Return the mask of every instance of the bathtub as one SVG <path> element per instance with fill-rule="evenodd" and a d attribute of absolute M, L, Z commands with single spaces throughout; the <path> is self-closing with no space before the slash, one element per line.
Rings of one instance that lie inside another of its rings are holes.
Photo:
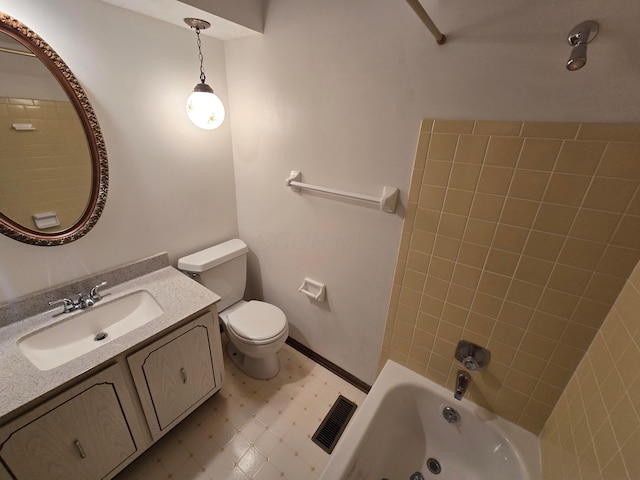
<path fill-rule="evenodd" d="M 370 392 L 351 420 L 321 476 L 320 480 L 442 480 L 542 480 L 537 436 L 501 418 L 465 399 L 461 401 L 455 400 L 452 392 L 392 361 L 387 361 Z M 454 408 L 460 416 L 459 424 L 448 423 L 443 414 L 443 409 L 448 406 Z"/>

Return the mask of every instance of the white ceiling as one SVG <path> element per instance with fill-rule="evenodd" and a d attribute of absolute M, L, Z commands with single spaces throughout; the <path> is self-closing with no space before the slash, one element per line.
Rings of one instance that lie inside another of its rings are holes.
<path fill-rule="evenodd" d="M 183 19 L 189 17 L 193 17 L 205 20 L 211 23 L 211 28 L 201 31 L 201 34 L 225 41 L 259 34 L 255 31 L 176 0 L 100 0 L 106 3 L 119 7 L 178 26 L 188 29 L 191 28 L 185 24 Z"/>

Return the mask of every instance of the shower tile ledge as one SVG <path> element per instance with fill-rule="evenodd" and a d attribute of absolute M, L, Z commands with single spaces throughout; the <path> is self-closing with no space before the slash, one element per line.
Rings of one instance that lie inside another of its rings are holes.
<path fill-rule="evenodd" d="M 2 372 L 2 388 L 0 388 L 0 423 L 3 423 L 27 405 L 31 406 L 35 401 L 86 373 L 108 363 L 114 358 L 126 352 L 135 350 L 136 346 L 198 312 L 206 309 L 219 301 L 220 297 L 187 277 L 171 266 L 167 266 L 105 289 L 105 300 L 112 300 L 138 290 L 147 290 L 163 308 L 163 313 L 157 318 L 119 337 L 112 340 L 98 348 L 53 369 L 46 371 L 39 370 L 20 352 L 17 341 L 25 335 L 56 323 L 74 313 L 53 317 L 52 311 L 43 312 L 0 328 L 0 372 Z"/>

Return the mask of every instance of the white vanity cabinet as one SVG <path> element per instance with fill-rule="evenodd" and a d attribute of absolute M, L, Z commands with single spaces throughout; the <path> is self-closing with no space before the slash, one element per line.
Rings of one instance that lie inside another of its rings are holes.
<path fill-rule="evenodd" d="M 127 463 L 140 450 L 148 446 L 136 409 L 132 401 L 127 384 L 120 365 L 116 364 L 85 380 L 0 428 L 0 458 L 13 477 L 19 480 L 44 479 L 52 480 L 63 479 L 95 479 L 110 478 L 110 473 Z"/>
<path fill-rule="evenodd" d="M 222 381 L 222 357 L 219 327 L 210 311 L 129 356 L 128 361 L 136 387 L 153 439 L 157 440 L 196 408 L 221 387 Z"/>
<path fill-rule="evenodd" d="M 223 364 L 219 325 L 214 306 L 178 323 L 175 327 L 153 337 L 111 359 L 108 367 L 79 381 L 59 394 L 49 398 L 31 410 L 0 426 L 0 480 L 99 480 L 112 478 L 151 445 L 221 388 L 223 377 Z"/>

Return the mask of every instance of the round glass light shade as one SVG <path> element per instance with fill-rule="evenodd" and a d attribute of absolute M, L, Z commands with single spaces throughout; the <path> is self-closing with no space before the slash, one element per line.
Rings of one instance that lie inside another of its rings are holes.
<path fill-rule="evenodd" d="M 214 129 L 218 127 L 223 123 L 225 116 L 225 110 L 222 102 L 206 84 L 198 84 L 187 100 L 186 105 L 186 111 L 190 121 L 200 128 L 205 129 Z M 203 85 L 209 88 L 202 88 Z"/>

